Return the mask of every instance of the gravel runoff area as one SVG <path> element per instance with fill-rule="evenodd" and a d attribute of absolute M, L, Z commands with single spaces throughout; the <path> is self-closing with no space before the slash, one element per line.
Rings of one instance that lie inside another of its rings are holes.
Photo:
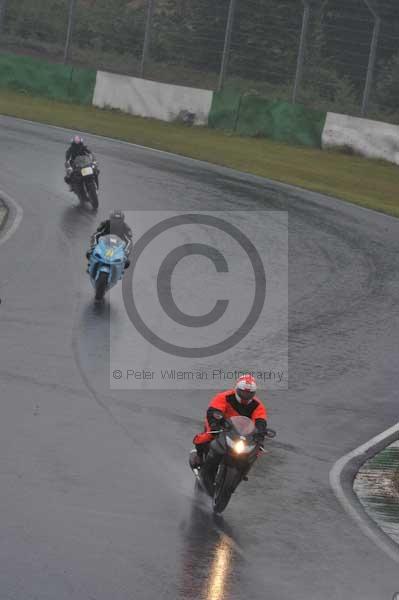
<path fill-rule="evenodd" d="M 369 516 L 380 526 L 382 530 L 392 538 L 395 542 L 399 543 L 399 441 L 396 441 L 368 461 L 363 465 L 355 479 L 354 485 L 354 489 L 359 499 Z"/>
<path fill-rule="evenodd" d="M 8 212 L 8 209 L 6 205 L 2 199 L 0 197 L 0 231 L 5 224 Z"/>

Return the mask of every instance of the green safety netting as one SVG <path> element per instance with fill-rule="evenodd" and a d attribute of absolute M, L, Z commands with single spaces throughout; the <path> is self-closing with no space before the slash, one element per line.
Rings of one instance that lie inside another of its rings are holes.
<path fill-rule="evenodd" d="M 5 88 L 35 96 L 40 96 L 55 100 L 65 101 L 83 104 L 91 104 L 96 80 L 96 71 L 92 69 L 76 68 L 60 64 L 51 64 L 39 59 L 8 54 L 0 54 L 0 88 Z"/>
<path fill-rule="evenodd" d="M 226 90 L 222 92 L 215 92 L 213 96 L 211 109 L 208 118 L 208 123 L 209 127 L 214 128 L 230 130 L 235 130 L 241 96 L 238 92 Z"/>
<path fill-rule="evenodd" d="M 255 95 L 240 95 L 237 91 L 215 92 L 209 118 L 210 127 L 233 130 L 242 135 L 258 137 L 267 137 L 279 141 L 316 147 L 321 147 L 321 139 L 326 117 L 326 112 L 309 109 L 302 105 L 279 101 L 269 100 Z"/>

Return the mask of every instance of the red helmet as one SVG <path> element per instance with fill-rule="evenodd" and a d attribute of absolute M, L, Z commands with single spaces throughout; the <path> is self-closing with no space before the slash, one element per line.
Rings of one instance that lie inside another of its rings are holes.
<path fill-rule="evenodd" d="M 256 382 L 255 378 L 251 374 L 247 374 L 242 376 L 237 380 L 235 388 L 236 396 L 237 400 L 242 403 L 245 404 L 249 403 L 254 397 L 257 389 Z"/>

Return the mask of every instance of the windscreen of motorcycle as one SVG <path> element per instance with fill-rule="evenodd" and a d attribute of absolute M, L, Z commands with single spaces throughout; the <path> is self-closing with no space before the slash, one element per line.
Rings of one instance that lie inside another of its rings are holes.
<path fill-rule="evenodd" d="M 255 426 L 253 422 L 250 418 L 243 416 L 233 416 L 230 420 L 234 428 L 238 434 L 243 436 L 247 436 L 251 434 L 255 431 Z"/>
<path fill-rule="evenodd" d="M 98 245 L 99 250 L 103 258 L 110 262 L 120 261 L 124 259 L 124 252 L 125 244 L 118 236 L 114 235 L 107 235 L 100 238 Z"/>
<path fill-rule="evenodd" d="M 82 156 L 77 156 L 75 160 L 74 159 L 74 164 L 75 168 L 83 168 L 89 166 L 91 166 L 92 162 L 92 158 L 87 155 L 80 155 Z"/>

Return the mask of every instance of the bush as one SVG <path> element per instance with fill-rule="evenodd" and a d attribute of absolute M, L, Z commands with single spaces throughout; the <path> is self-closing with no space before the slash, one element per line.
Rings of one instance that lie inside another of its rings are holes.
<path fill-rule="evenodd" d="M 321 110 L 332 111 L 349 114 L 359 114 L 360 100 L 351 81 L 348 78 L 339 76 L 334 68 L 330 67 L 311 67 L 305 71 L 305 76 L 300 88 L 299 99 L 303 104 L 321 109 Z"/>
<path fill-rule="evenodd" d="M 376 98 L 378 103 L 391 111 L 398 111 L 399 107 L 399 53 L 397 53 L 381 71 L 381 73 L 377 80 L 377 87 Z"/>

